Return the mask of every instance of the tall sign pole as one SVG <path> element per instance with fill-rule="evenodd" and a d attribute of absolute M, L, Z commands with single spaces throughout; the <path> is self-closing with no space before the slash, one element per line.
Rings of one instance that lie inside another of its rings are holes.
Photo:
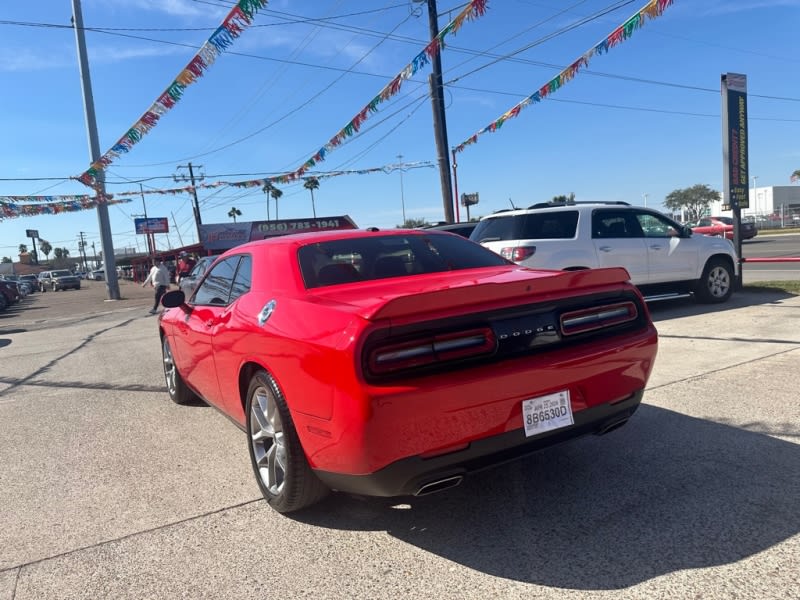
<path fill-rule="evenodd" d="M 91 163 L 95 163 L 101 156 L 94 108 L 91 82 L 84 36 L 84 28 L 80 0 L 72 0 L 73 14 L 73 25 L 75 32 L 80 72 Z M 105 281 L 109 300 L 120 300 L 120 294 L 107 204 L 105 198 L 104 173 L 101 169 L 98 174 L 95 189 L 98 195 L 97 210 L 105 274 Z"/>
<path fill-rule="evenodd" d="M 740 74 L 728 73 L 721 76 L 722 124 L 723 158 L 723 210 L 732 210 L 734 222 L 734 244 L 739 263 L 736 288 L 740 289 L 742 285 L 742 264 L 741 210 L 749 208 L 749 158 L 748 151 L 749 145 L 747 115 L 747 100 L 746 75 Z"/>

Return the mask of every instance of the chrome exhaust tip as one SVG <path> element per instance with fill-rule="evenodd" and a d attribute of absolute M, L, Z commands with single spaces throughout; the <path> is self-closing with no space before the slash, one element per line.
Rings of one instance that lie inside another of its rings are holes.
<path fill-rule="evenodd" d="M 421 486 L 417 492 L 413 495 L 418 496 L 427 495 L 441 491 L 458 486 L 463 481 L 463 475 L 456 475 L 431 482 Z"/>

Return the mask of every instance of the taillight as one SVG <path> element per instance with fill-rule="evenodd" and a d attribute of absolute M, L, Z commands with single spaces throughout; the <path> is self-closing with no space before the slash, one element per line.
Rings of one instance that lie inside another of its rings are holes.
<path fill-rule="evenodd" d="M 368 359 L 369 370 L 374 374 L 380 375 L 412 368 L 419 367 L 491 353 L 495 351 L 497 343 L 493 331 L 488 327 L 444 334 L 422 337 L 400 343 L 391 343 L 379 346 L 371 350 Z"/>
<path fill-rule="evenodd" d="M 501 256 L 514 262 L 520 262 L 534 255 L 536 248 L 535 246 L 518 246 L 516 247 L 503 247 L 500 252 Z"/>
<path fill-rule="evenodd" d="M 562 335 L 572 335 L 609 327 L 636 320 L 638 316 L 638 311 L 636 306 L 632 301 L 618 304 L 602 306 L 570 312 L 562 314 L 560 320 Z"/>

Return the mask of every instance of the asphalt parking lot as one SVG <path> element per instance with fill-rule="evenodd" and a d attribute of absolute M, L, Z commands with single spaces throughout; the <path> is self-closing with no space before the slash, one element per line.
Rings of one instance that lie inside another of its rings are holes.
<path fill-rule="evenodd" d="M 740 293 L 720 308 L 679 301 L 651 307 L 660 336 L 659 356 L 642 406 L 628 425 L 606 436 L 587 438 L 469 478 L 458 488 L 423 498 L 383 500 L 337 495 L 297 517 L 275 514 L 261 499 L 250 469 L 244 435 L 211 407 L 172 405 L 164 388 L 155 317 L 148 314 L 153 290 L 122 281 L 122 301 L 107 301 L 103 282 L 85 282 L 83 290 L 31 295 L 23 306 L 0 314 L 0 600 L 40 598 L 630 598 L 800 598 L 800 404 L 797 399 L 800 368 L 800 297 L 771 293 Z"/>

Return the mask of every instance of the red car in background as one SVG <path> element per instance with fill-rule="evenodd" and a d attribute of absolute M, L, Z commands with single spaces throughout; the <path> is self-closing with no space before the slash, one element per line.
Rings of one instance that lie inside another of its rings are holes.
<path fill-rule="evenodd" d="M 465 474 L 586 434 L 604 434 L 626 423 L 639 405 L 657 352 L 657 334 L 641 296 L 622 267 L 571 272 L 532 270 L 515 264 L 458 235 L 428 230 L 381 230 L 373 229 L 288 235 L 241 245 L 219 256 L 188 299 L 181 290 L 165 294 L 159 328 L 165 376 L 170 399 L 179 404 L 191 403 L 198 396 L 220 410 L 245 432 L 255 478 L 269 504 L 279 512 L 295 511 L 319 501 L 331 490 L 378 496 L 422 495 L 457 485 Z"/>
<path fill-rule="evenodd" d="M 700 234 L 719 237 L 724 237 L 730 240 L 734 238 L 734 223 L 732 217 L 724 217 L 705 217 L 699 220 L 696 225 L 691 226 L 692 232 Z M 742 240 L 746 240 L 751 239 L 757 235 L 758 231 L 754 223 L 748 222 L 742 222 L 740 229 Z"/>

